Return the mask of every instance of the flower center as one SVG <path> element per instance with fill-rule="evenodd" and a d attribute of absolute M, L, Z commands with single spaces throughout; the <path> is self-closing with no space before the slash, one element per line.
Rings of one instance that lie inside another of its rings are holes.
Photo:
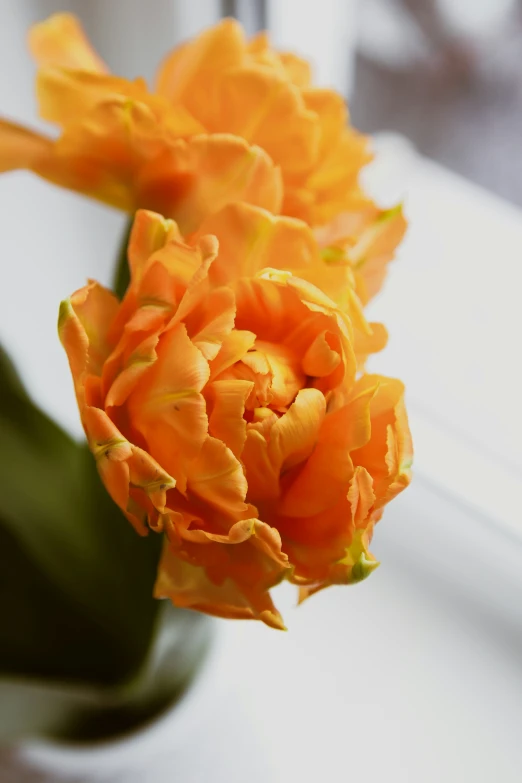
<path fill-rule="evenodd" d="M 245 418 L 250 419 L 260 420 L 269 415 L 271 411 L 283 413 L 293 401 L 298 391 L 306 385 L 306 376 L 301 367 L 301 361 L 289 347 L 283 345 L 265 341 L 257 340 L 251 350 L 239 361 L 232 367 L 221 375 L 222 378 L 247 380 L 253 382 L 254 386 L 246 402 Z"/>

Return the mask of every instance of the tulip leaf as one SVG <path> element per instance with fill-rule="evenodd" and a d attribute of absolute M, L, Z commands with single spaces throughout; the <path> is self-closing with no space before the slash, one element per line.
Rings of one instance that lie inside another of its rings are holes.
<path fill-rule="evenodd" d="M 112 289 L 119 299 L 123 299 L 130 283 L 130 269 L 128 261 L 128 246 L 133 223 L 133 216 L 126 226 L 123 234 L 114 274 L 113 284 Z"/>
<path fill-rule="evenodd" d="M 159 536 L 139 537 L 110 498 L 98 477 L 94 461 L 85 443 L 77 443 L 30 400 L 6 354 L 0 351 L 0 676 L 20 676 L 84 682 L 100 685 L 125 681 L 138 671 L 149 648 L 157 618 L 159 602 L 151 598 L 161 543 Z"/>

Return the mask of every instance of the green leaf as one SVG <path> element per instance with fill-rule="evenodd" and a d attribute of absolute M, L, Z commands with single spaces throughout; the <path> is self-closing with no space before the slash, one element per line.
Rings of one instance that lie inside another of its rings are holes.
<path fill-rule="evenodd" d="M 160 604 L 151 598 L 161 543 L 159 536 L 139 537 L 109 497 L 98 476 L 94 461 L 85 443 L 78 444 L 31 402 L 5 353 L 0 350 L 0 628 L 0 675 L 16 674 L 31 677 L 47 677 L 100 684 L 122 683 L 138 671 L 149 648 Z"/>
<path fill-rule="evenodd" d="M 128 262 L 128 245 L 133 223 L 133 215 L 124 230 L 120 247 L 119 255 L 117 260 L 112 289 L 119 299 L 123 299 L 130 282 L 130 270 Z"/>

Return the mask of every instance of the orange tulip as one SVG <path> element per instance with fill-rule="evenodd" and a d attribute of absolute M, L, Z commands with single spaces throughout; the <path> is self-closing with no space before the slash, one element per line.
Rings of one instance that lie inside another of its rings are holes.
<path fill-rule="evenodd" d="M 236 231 L 236 248 L 225 230 L 220 249 L 215 236 L 197 234 L 186 244 L 175 224 L 153 213 L 140 210 L 136 217 L 129 245 L 131 283 L 122 302 L 94 281 L 76 293 L 60 307 L 59 333 L 69 359 L 83 425 L 102 478 L 111 496 L 142 535 L 152 530 L 163 535 L 165 543 L 155 593 L 177 604 L 224 617 L 258 619 L 275 628 L 285 627 L 268 591 L 284 578 L 300 587 L 301 598 L 329 584 L 359 582 L 377 565 L 368 550 L 373 527 L 386 503 L 408 484 L 411 445 L 399 382 L 376 376 L 358 378 L 351 320 L 324 292 L 292 272 L 307 267 L 307 237 L 302 223 L 266 216 L 257 237 Z M 288 271 L 274 268 L 281 252 L 286 254 Z"/>
<path fill-rule="evenodd" d="M 383 350 L 387 341 L 387 331 L 381 323 L 368 323 L 364 315 L 357 289 L 364 295 L 366 289 L 350 264 L 336 253 L 332 259 L 320 244 L 312 229 L 301 220 L 284 216 L 274 216 L 263 209 L 249 204 L 236 202 L 228 205 L 221 210 L 206 217 L 193 237 L 213 234 L 218 238 L 220 247 L 220 264 L 212 266 L 210 274 L 221 284 L 232 284 L 238 276 L 251 275 L 262 268 L 267 257 L 275 268 L 289 271 L 320 289 L 350 317 L 354 332 L 354 345 L 359 368 L 363 368 L 368 355 Z"/>
<path fill-rule="evenodd" d="M 264 33 L 247 42 L 240 26 L 229 18 L 168 54 L 159 71 L 155 94 L 151 94 L 141 78 L 131 82 L 111 75 L 91 47 L 75 17 L 61 13 L 33 27 L 28 42 L 39 67 L 37 86 L 41 117 L 59 125 L 62 133 L 55 141 L 5 121 L 0 123 L 0 171 L 26 167 L 57 184 L 80 191 L 131 213 L 144 206 L 175 218 L 184 232 L 193 230 L 202 216 L 238 199 L 306 221 L 316 229 L 330 263 L 337 265 L 331 277 L 345 282 L 355 273 L 361 295 L 367 300 L 377 289 L 406 226 L 401 211 L 383 212 L 365 196 L 357 180 L 361 168 L 370 158 L 368 139 L 351 128 L 343 99 L 333 91 L 312 87 L 308 63 L 292 55 L 272 50 Z"/>

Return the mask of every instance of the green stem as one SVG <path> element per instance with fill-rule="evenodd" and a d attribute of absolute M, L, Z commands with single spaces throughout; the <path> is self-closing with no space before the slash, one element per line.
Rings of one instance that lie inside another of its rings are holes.
<path fill-rule="evenodd" d="M 130 282 L 130 272 L 127 254 L 127 249 L 133 223 L 133 215 L 126 225 L 124 231 L 117 260 L 113 282 L 112 289 L 119 299 L 123 299 Z"/>

